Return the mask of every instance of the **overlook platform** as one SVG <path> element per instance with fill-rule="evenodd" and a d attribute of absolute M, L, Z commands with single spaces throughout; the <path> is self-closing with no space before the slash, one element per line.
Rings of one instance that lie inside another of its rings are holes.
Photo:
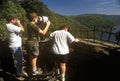
<path fill-rule="evenodd" d="M 120 80 L 119 76 L 120 72 L 120 46 L 116 44 L 110 43 L 105 42 L 91 39 L 80 39 L 80 42 L 78 43 L 72 43 L 70 46 L 70 50 L 69 59 L 67 64 L 67 68 L 66 81 L 101 81 L 105 80 L 118 81 Z M 14 71 L 13 64 L 9 49 L 8 48 L 6 43 L 0 43 L 0 63 L 0 81 L 20 81 L 20 79 L 18 79 L 14 76 L 11 74 L 15 72 Z M 50 69 L 53 63 L 50 50 L 52 48 L 50 47 L 51 41 L 46 41 L 44 42 L 40 42 L 41 46 L 41 49 L 40 47 L 42 54 L 41 52 L 40 58 L 44 57 L 41 62 L 40 60 L 38 61 L 41 63 L 37 63 L 41 65 L 39 66 L 43 66 L 43 70 L 44 68 L 42 61 L 43 63 L 44 59 L 47 64 L 47 69 Z M 25 49 L 23 45 L 24 58 L 24 67 L 28 66 L 28 54 L 27 54 Z M 27 79 L 25 79 L 21 81 L 30 81 Z M 43 80 L 34 80 L 37 81 L 45 81 Z M 54 81 L 56 80 L 52 80 L 50 81 Z M 29 71 L 24 70 L 27 72 Z M 24 45 L 25 43 L 22 44 Z"/>

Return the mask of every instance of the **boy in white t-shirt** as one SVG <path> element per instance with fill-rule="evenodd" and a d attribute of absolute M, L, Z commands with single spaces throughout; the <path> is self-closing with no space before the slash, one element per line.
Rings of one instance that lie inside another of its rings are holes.
<path fill-rule="evenodd" d="M 22 25 L 19 20 L 12 16 L 9 16 L 7 19 L 8 23 L 6 25 L 7 31 L 8 29 L 9 39 L 9 47 L 11 51 L 11 53 L 14 55 L 12 55 L 14 60 L 16 60 L 14 62 L 15 64 L 17 76 L 25 76 L 25 75 L 22 70 L 22 57 L 23 59 L 22 50 L 22 42 L 20 34 L 22 32 L 24 32 L 24 29 Z M 19 26 L 14 25 L 16 24 Z"/>
<path fill-rule="evenodd" d="M 51 39 L 52 37 L 53 43 L 52 50 L 54 59 L 55 61 L 56 69 L 60 70 L 60 73 L 61 77 L 60 77 L 62 81 L 65 81 L 66 67 L 66 63 L 68 59 L 69 49 L 68 40 L 69 42 L 69 43 L 76 42 L 80 41 L 79 40 L 75 38 L 74 37 L 71 33 L 68 32 L 68 26 L 64 25 L 62 27 L 61 25 L 61 30 L 57 30 L 50 34 Z"/>

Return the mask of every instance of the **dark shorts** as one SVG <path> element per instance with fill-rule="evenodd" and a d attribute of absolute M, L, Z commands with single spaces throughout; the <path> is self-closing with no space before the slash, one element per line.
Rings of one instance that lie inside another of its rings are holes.
<path fill-rule="evenodd" d="M 27 41 L 27 43 L 26 48 L 28 53 L 34 56 L 38 56 L 39 54 L 39 43 L 36 41 Z"/>
<path fill-rule="evenodd" d="M 59 54 L 60 55 L 56 54 L 53 54 L 54 61 L 61 62 L 62 63 L 66 63 L 68 60 L 68 54 L 63 55 Z"/>

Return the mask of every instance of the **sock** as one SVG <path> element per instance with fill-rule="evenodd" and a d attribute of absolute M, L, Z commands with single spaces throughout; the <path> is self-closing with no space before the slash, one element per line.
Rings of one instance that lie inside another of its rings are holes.
<path fill-rule="evenodd" d="M 65 74 L 61 74 L 63 78 L 65 78 Z"/>
<path fill-rule="evenodd" d="M 65 74 L 61 74 L 62 76 L 62 81 L 65 81 Z"/>
<path fill-rule="evenodd" d="M 57 74 L 60 74 L 60 72 L 58 68 L 57 70 Z"/>

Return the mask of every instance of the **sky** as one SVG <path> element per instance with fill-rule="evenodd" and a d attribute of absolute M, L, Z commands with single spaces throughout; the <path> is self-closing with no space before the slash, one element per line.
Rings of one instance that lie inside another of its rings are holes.
<path fill-rule="evenodd" d="M 58 14 L 69 16 L 69 15 L 73 15 L 88 14 L 99 14 L 114 15 L 120 15 L 120 0 L 40 0 L 46 5 L 47 5 L 48 8 L 52 11 Z"/>

